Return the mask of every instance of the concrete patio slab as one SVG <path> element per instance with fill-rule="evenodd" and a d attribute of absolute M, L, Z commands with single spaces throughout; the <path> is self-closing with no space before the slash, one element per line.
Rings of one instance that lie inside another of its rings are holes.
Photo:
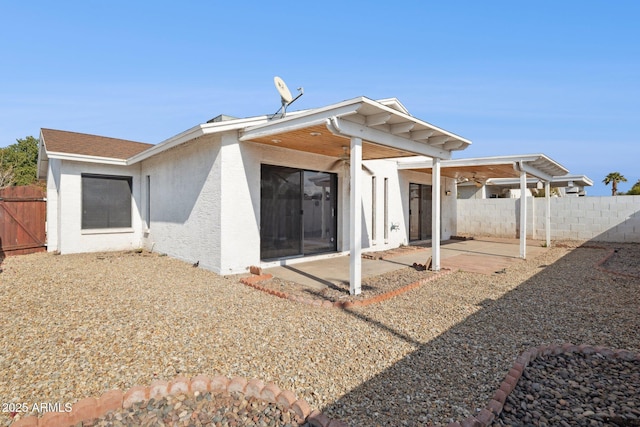
<path fill-rule="evenodd" d="M 519 241 L 515 239 L 488 239 L 453 240 L 443 242 L 441 246 L 441 267 L 485 274 L 494 274 L 502 271 L 511 265 L 523 261 L 519 257 Z M 307 262 L 298 262 L 281 266 L 266 268 L 265 272 L 283 280 L 291 281 L 317 289 L 322 289 L 327 286 L 338 283 L 349 283 L 349 255 L 345 256 L 334 256 Z M 395 255 L 384 259 L 362 259 L 362 278 L 374 276 L 411 266 L 415 263 L 425 264 L 431 255 L 431 249 L 428 243 L 408 251 L 404 254 Z M 529 241 L 527 247 L 527 258 L 534 258 L 545 250 L 539 241 Z"/>

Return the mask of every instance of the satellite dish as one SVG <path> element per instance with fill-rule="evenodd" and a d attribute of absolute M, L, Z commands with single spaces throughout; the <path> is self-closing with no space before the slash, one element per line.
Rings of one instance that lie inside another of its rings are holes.
<path fill-rule="evenodd" d="M 292 102 L 293 98 L 290 91 L 285 83 L 280 77 L 276 76 L 274 78 L 274 83 L 276 87 L 276 88 L 281 96 L 282 102 L 284 104 L 288 104 Z"/>
<path fill-rule="evenodd" d="M 281 97 L 281 102 L 282 106 L 272 117 L 272 119 L 277 117 L 279 112 L 282 111 L 280 118 L 284 117 L 286 114 L 286 108 L 301 96 L 302 96 L 304 92 L 302 87 L 296 89 L 300 92 L 294 99 L 291 93 L 284 81 L 280 77 L 276 76 L 274 78 L 274 83 Z"/>

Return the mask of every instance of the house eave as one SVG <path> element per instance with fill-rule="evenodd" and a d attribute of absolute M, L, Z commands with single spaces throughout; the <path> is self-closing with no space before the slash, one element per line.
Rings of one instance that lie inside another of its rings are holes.
<path fill-rule="evenodd" d="M 150 148 L 127 159 L 127 164 L 133 164 L 142 161 L 175 147 L 200 137 L 208 135 L 243 129 L 248 126 L 254 125 L 268 121 L 268 116 L 259 116 L 250 118 L 228 120 L 220 122 L 214 122 L 197 125 L 189 129 L 159 143 Z"/>
<path fill-rule="evenodd" d="M 576 186 L 584 187 L 593 186 L 593 180 L 584 175 L 567 174 L 567 175 L 553 177 L 550 181 L 550 186 L 554 188 L 559 187 L 568 187 L 570 182 Z M 486 181 L 486 185 L 492 185 L 513 188 L 520 188 L 520 183 L 519 179 L 513 178 L 491 178 Z M 527 188 L 536 188 L 537 184 L 540 181 L 536 178 L 529 178 L 527 181 Z"/>
<path fill-rule="evenodd" d="M 48 158 L 44 142 L 44 138 L 41 130 L 40 137 L 38 143 L 38 148 L 37 171 L 37 179 L 46 179 L 48 172 Z"/>
<path fill-rule="evenodd" d="M 240 131 L 240 141 L 247 141 L 270 144 L 275 143 L 304 129 L 311 129 L 313 134 L 319 135 L 323 133 L 316 127 L 321 126 L 340 138 L 361 137 L 363 141 L 385 147 L 390 157 L 399 157 L 412 154 L 449 159 L 452 151 L 465 149 L 471 142 L 464 138 L 409 115 L 401 104 L 393 99 L 374 101 L 365 97 L 358 97 L 353 99 L 316 109 L 309 110 L 249 127 Z M 320 150 L 301 141 L 295 142 L 290 137 L 286 144 L 291 148 L 307 151 Z M 342 154 L 341 146 L 345 146 L 345 142 L 330 141 L 321 137 L 316 142 L 327 146 L 332 144 L 338 156 Z M 335 131 L 331 123 L 341 123 L 352 132 Z M 365 149 L 365 159 L 367 154 Z"/>
<path fill-rule="evenodd" d="M 352 104 L 334 106 L 334 108 L 324 108 L 287 117 L 271 121 L 246 128 L 241 132 L 240 141 L 250 141 L 256 139 L 284 133 L 306 128 L 325 123 L 327 119 L 336 116 L 342 117 L 357 113 L 360 103 L 354 103 Z"/>
<path fill-rule="evenodd" d="M 121 159 L 105 157 L 84 155 L 80 154 L 69 153 L 59 152 L 47 152 L 46 154 L 48 159 L 55 159 L 73 161 L 83 162 L 88 163 L 95 163 L 126 166 L 127 164 L 126 159 Z"/>
<path fill-rule="evenodd" d="M 443 170 L 450 168 L 467 168 L 471 170 L 474 168 L 495 166 L 500 165 L 512 165 L 521 164 L 525 165 L 526 172 L 539 178 L 547 180 L 551 180 L 553 177 L 566 175 L 569 171 L 564 167 L 547 156 L 543 154 L 525 154 L 523 155 L 512 155 L 455 159 L 442 161 L 441 166 Z M 421 159 L 401 159 L 397 161 L 398 169 L 403 170 L 431 169 L 433 164 L 432 160 L 428 158 Z"/>

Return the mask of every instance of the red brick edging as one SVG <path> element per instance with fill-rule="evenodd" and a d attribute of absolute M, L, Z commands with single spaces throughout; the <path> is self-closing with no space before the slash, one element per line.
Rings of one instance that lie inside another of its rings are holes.
<path fill-rule="evenodd" d="M 263 273 L 261 267 L 251 266 L 250 269 L 252 276 L 240 279 L 240 282 L 256 289 L 284 299 L 315 306 L 328 308 L 332 307 L 345 308 L 364 306 L 383 301 L 406 292 L 445 274 L 453 273 L 455 270 L 443 268 L 437 274 L 410 284 L 398 289 L 363 300 L 342 302 L 334 302 L 317 298 L 307 298 L 291 295 L 285 292 L 279 291 L 262 286 L 258 283 L 271 279 L 273 276 L 267 273 Z M 607 255 L 597 263 L 595 267 L 600 270 L 609 273 L 628 277 L 637 278 L 638 276 L 625 273 L 616 272 L 602 267 L 605 262 L 614 255 L 616 249 L 611 249 Z M 580 248 L 599 249 L 607 249 L 606 247 L 595 245 L 581 245 Z M 558 244 L 557 247 L 569 248 L 566 244 Z"/>
<path fill-rule="evenodd" d="M 607 261 L 616 253 L 616 249 L 610 249 L 607 255 L 598 262 L 596 264 L 596 268 L 601 271 L 608 273 L 626 277 L 635 278 L 640 278 L 639 276 L 627 273 L 619 272 L 612 270 L 606 269 L 603 265 Z M 604 249 L 606 248 L 601 248 Z"/>
<path fill-rule="evenodd" d="M 628 273 L 618 272 L 614 270 L 609 270 L 602 265 L 611 258 L 617 251 L 616 249 L 610 249 L 604 246 L 596 245 L 590 245 L 585 244 L 577 247 L 577 248 L 596 249 L 605 250 L 609 249 L 607 254 L 599 261 L 595 264 L 595 268 L 601 271 L 611 274 L 627 277 L 636 278 L 640 278 L 640 276 Z M 571 246 L 563 244 L 558 244 L 557 247 L 568 248 Z"/>
<path fill-rule="evenodd" d="M 456 271 L 449 269 L 441 269 L 438 273 L 391 291 L 365 299 L 353 301 L 331 301 L 318 298 L 305 297 L 292 295 L 285 292 L 279 291 L 260 285 L 261 282 L 271 279 L 273 276 L 270 274 L 260 274 L 240 279 L 240 282 L 248 286 L 275 296 L 292 301 L 323 308 L 330 308 L 334 307 L 344 309 L 365 306 L 383 301 L 407 292 L 433 280 Z"/>
<path fill-rule="evenodd" d="M 515 388 L 526 367 L 537 358 L 544 356 L 577 353 L 581 353 L 586 355 L 595 354 L 599 354 L 608 359 L 619 359 L 629 361 L 640 361 L 640 353 L 634 353 L 630 351 L 618 349 L 616 350 L 609 349 L 602 346 L 580 345 L 576 345 L 569 343 L 557 344 L 544 345 L 532 348 L 523 352 L 516 360 L 498 389 L 487 406 L 474 416 L 467 418 L 460 422 L 449 423 L 447 427 L 486 427 L 490 425 L 501 412 L 508 396 Z"/>
<path fill-rule="evenodd" d="M 212 378 L 205 375 L 199 375 L 190 379 L 183 377 L 177 377 L 170 382 L 159 380 L 153 382 L 149 387 L 135 386 L 124 393 L 120 390 L 112 390 L 103 394 L 98 398 L 89 397 L 76 402 L 72 407 L 70 412 L 47 412 L 40 419 L 36 416 L 28 416 L 13 423 L 11 427 L 68 427 L 105 416 L 108 412 L 130 407 L 134 404 L 154 398 L 158 399 L 168 395 L 191 394 L 197 392 L 225 393 L 240 392 L 247 396 L 282 405 L 285 409 L 293 411 L 300 420 L 308 422 L 314 427 L 347 427 L 347 424 L 339 420 L 331 419 L 317 410 L 312 410 L 306 401 L 298 398 L 290 391 L 281 389 L 273 383 L 265 383 L 258 379 L 247 380 L 241 377 L 228 378 L 223 376 L 216 376 Z"/>

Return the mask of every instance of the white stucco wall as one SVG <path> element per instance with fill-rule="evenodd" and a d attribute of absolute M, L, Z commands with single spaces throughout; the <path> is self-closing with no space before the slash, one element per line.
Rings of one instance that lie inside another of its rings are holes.
<path fill-rule="evenodd" d="M 191 262 L 199 261 L 201 266 L 222 274 L 235 274 L 244 272 L 252 265 L 267 265 L 260 260 L 260 193 L 261 165 L 265 164 L 337 173 L 338 179 L 337 252 L 349 251 L 349 198 L 348 167 L 337 164 L 335 158 L 248 142 L 238 143 L 236 132 L 230 132 L 216 138 L 201 138 L 144 161 L 141 172 L 142 194 L 144 200 L 144 181 L 147 174 L 151 179 L 151 227 L 144 235 L 144 247 Z M 400 178 L 394 161 L 372 161 L 365 163 L 377 176 L 376 243 L 372 242 L 372 193 L 371 176 L 363 171 L 363 223 L 362 244 L 364 250 L 382 250 L 408 243 L 408 204 L 409 182 L 430 184 L 431 177 L 425 174 L 405 172 Z M 455 196 L 443 196 L 443 239 L 449 238 L 455 219 Z M 388 178 L 388 227 L 396 223 L 400 228 L 388 232 L 388 239 L 384 239 L 384 178 Z M 455 191 L 454 181 L 442 179 L 446 188 Z"/>
<path fill-rule="evenodd" d="M 408 170 L 404 170 L 399 172 L 399 186 L 396 190 L 400 195 L 401 198 L 398 204 L 397 208 L 402 210 L 402 218 L 401 229 L 404 236 L 404 240 L 402 244 L 408 244 L 409 228 L 409 183 L 432 185 L 432 175 L 421 173 Z M 455 180 L 441 176 L 441 240 L 447 240 L 454 234 L 456 219 L 456 191 Z M 450 194 L 446 195 L 447 190 Z"/>
<path fill-rule="evenodd" d="M 246 272 L 249 266 L 260 265 L 260 164 L 267 164 L 296 167 L 304 169 L 319 170 L 327 168 L 336 159 L 324 158 L 297 151 L 274 148 L 252 143 L 238 143 L 236 132 L 231 132 L 215 137 L 204 137 L 173 149 L 144 161 L 141 174 L 142 183 L 149 174 L 151 183 L 151 214 L 149 230 L 144 234 L 144 247 L 190 262 L 199 261 L 201 267 L 210 269 L 219 274 L 234 274 Z"/>
<path fill-rule="evenodd" d="M 48 187 L 48 221 L 55 225 L 49 228 L 50 250 L 59 250 L 63 253 L 130 249 L 142 247 L 193 263 L 222 275 L 243 273 L 252 265 L 264 265 L 260 258 L 261 165 L 265 164 L 336 173 L 338 180 L 337 209 L 337 252 L 349 252 L 350 211 L 349 206 L 349 170 L 347 165 L 337 163 L 335 158 L 248 142 L 239 142 L 237 132 L 231 131 L 220 135 L 204 136 L 173 148 L 129 167 L 51 160 Z M 409 183 L 431 184 L 431 175 L 408 171 L 398 173 L 395 160 L 379 160 L 365 162 L 376 178 L 376 188 L 372 188 L 372 175 L 365 172 L 361 174 L 363 194 L 362 203 L 362 247 L 364 251 L 383 250 L 408 244 L 409 204 Z M 133 180 L 132 228 L 118 233 L 106 231 L 81 231 L 81 173 L 131 176 Z M 448 240 L 455 225 L 456 210 L 454 181 L 443 178 L 442 207 L 442 238 Z M 385 225 L 385 178 L 388 187 L 387 221 Z M 376 206 L 372 205 L 372 191 L 376 191 Z M 147 175 L 151 193 L 147 194 Z M 146 213 L 149 200 L 149 219 Z M 374 208 L 376 215 L 375 225 L 373 221 Z M 445 190 L 453 191 L 446 197 Z M 374 226 L 376 239 L 372 239 Z"/>
<path fill-rule="evenodd" d="M 143 161 L 141 167 L 141 184 L 144 202 L 146 203 L 146 177 L 150 176 L 150 212 L 149 229 L 143 233 L 143 244 L 145 248 L 171 256 L 192 263 L 199 261 L 201 266 L 220 273 L 221 246 L 220 242 L 221 230 L 221 189 L 220 138 L 203 137 L 174 148 Z M 146 206 L 141 211 L 146 212 Z"/>
<path fill-rule="evenodd" d="M 442 203 L 441 236 L 442 240 L 448 240 L 453 235 L 455 235 L 457 216 L 457 200 L 456 183 L 454 179 L 443 177 L 441 179 L 442 187 L 441 191 L 442 191 L 441 197 Z M 449 195 L 445 194 L 449 191 Z"/>
<path fill-rule="evenodd" d="M 48 200 L 47 223 L 49 246 L 48 251 L 58 251 L 63 254 L 86 252 L 125 250 L 139 248 L 141 244 L 141 221 L 138 207 L 140 203 L 140 165 L 128 166 L 119 166 L 50 159 L 49 166 L 47 196 Z M 82 230 L 82 185 L 81 176 L 84 173 L 126 176 L 132 177 L 132 228 L 113 230 Z M 56 200 L 49 205 L 49 199 Z"/>
<path fill-rule="evenodd" d="M 60 174 L 60 167 L 61 161 L 57 159 L 49 159 L 48 163 L 47 180 L 46 226 L 47 250 L 50 252 L 55 252 L 59 250 L 60 240 L 60 206 L 58 202 Z"/>
<path fill-rule="evenodd" d="M 365 161 L 366 166 L 373 172 L 376 179 L 376 219 L 375 223 L 377 239 L 373 240 L 373 212 L 372 195 L 373 191 L 372 180 L 372 175 L 363 172 L 363 194 L 362 207 L 364 222 L 362 244 L 363 250 L 377 251 L 397 247 L 406 243 L 408 230 L 404 229 L 404 213 L 402 193 L 403 189 L 398 178 L 396 162 L 387 160 Z M 385 179 L 387 179 L 388 191 L 387 223 L 386 225 L 387 237 L 385 240 L 385 225 L 384 221 L 385 211 L 384 193 L 385 189 Z M 391 229 L 393 224 L 400 227 Z M 407 184 L 406 192 L 410 191 Z"/>
<path fill-rule="evenodd" d="M 551 212 L 551 239 L 556 240 L 568 239 L 581 241 L 586 240 L 617 242 L 640 242 L 640 196 L 607 196 L 603 197 L 554 197 L 550 198 Z M 491 199 L 479 200 L 469 199 L 467 200 L 458 200 L 458 234 L 465 235 L 507 237 L 517 237 L 519 226 L 519 199 Z M 527 237 L 541 239 L 545 234 L 545 202 L 543 198 L 528 198 L 527 209 Z"/>
<path fill-rule="evenodd" d="M 260 265 L 260 163 L 261 153 L 255 149 L 252 144 L 238 143 L 236 133 L 223 135 L 219 160 L 221 172 L 221 209 L 220 222 L 222 231 L 220 269 L 220 274 L 230 274 L 244 272 L 252 265 Z"/>

